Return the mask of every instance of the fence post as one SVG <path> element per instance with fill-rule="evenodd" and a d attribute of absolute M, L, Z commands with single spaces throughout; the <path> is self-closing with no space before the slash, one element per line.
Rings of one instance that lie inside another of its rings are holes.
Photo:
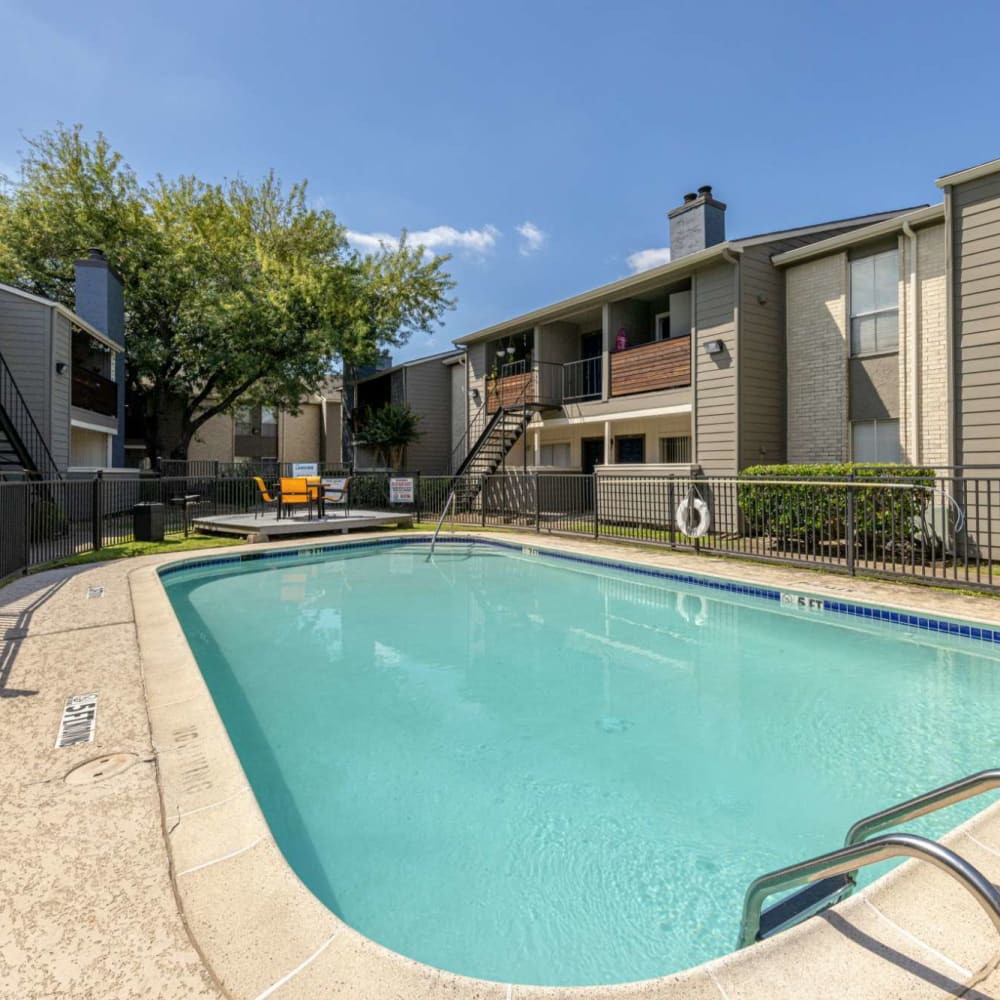
<path fill-rule="evenodd" d="M 487 477 L 482 475 L 481 480 L 480 491 L 481 517 L 482 526 L 485 527 L 487 522 L 486 507 L 486 491 Z"/>
<path fill-rule="evenodd" d="M 675 501 L 675 490 L 674 477 L 671 475 L 668 480 L 667 491 L 667 511 L 668 539 L 671 547 L 676 547 Z"/>
<path fill-rule="evenodd" d="M 103 481 L 103 472 L 98 470 L 93 481 L 92 492 L 92 547 L 94 551 L 101 550 L 103 541 L 102 521 Z"/>
<path fill-rule="evenodd" d="M 849 575 L 855 576 L 855 497 L 853 488 L 849 483 L 847 487 L 846 520 L 847 571 Z M 853 472 L 849 476 L 853 480 Z"/>
<path fill-rule="evenodd" d="M 540 532 L 540 477 L 537 471 L 534 475 L 535 493 L 535 526 L 536 534 Z"/>
<path fill-rule="evenodd" d="M 594 510 L 594 521 L 593 530 L 595 539 L 599 537 L 599 481 L 596 471 L 591 473 L 592 481 L 593 500 Z"/>
<path fill-rule="evenodd" d="M 421 474 L 419 470 L 415 473 L 414 480 L 414 507 L 415 521 L 420 524 L 421 518 L 420 491 L 420 478 Z"/>
<path fill-rule="evenodd" d="M 23 541 L 24 551 L 24 558 L 23 575 L 27 575 L 31 564 L 31 503 L 32 493 L 29 482 L 25 481 L 23 489 L 24 509 L 24 537 Z"/>

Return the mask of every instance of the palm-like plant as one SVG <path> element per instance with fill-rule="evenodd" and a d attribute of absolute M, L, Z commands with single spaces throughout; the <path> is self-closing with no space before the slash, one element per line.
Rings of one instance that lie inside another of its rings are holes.
<path fill-rule="evenodd" d="M 424 434 L 417 428 L 421 417 L 413 412 L 407 404 L 387 404 L 376 410 L 367 412 L 357 440 L 373 450 L 386 467 L 395 469 L 401 465 L 405 448 L 421 438 Z"/>

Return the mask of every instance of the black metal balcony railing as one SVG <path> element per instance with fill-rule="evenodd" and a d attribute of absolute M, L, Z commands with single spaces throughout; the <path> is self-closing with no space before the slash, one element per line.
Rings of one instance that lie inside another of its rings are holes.
<path fill-rule="evenodd" d="M 600 398 L 602 394 L 602 358 L 599 356 L 563 364 L 563 402 L 575 402 Z"/>
<path fill-rule="evenodd" d="M 72 374 L 72 405 L 84 409 L 104 415 L 115 416 L 117 412 L 118 391 L 116 382 L 84 369 L 75 368 Z"/>

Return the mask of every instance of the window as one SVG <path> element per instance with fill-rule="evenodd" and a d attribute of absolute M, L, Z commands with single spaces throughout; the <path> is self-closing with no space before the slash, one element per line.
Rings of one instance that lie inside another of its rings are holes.
<path fill-rule="evenodd" d="M 898 463 L 901 459 L 899 428 L 899 420 L 887 420 L 852 422 L 852 458 L 853 462 L 874 463 Z"/>
<path fill-rule="evenodd" d="M 640 464 L 645 461 L 644 452 L 644 446 L 645 440 L 644 436 L 617 437 L 615 442 L 618 464 Z"/>
<path fill-rule="evenodd" d="M 541 445 L 539 456 L 539 464 L 542 466 L 549 466 L 566 468 L 570 466 L 570 445 L 567 441 L 566 443 L 546 444 Z"/>
<path fill-rule="evenodd" d="M 859 355 L 894 351 L 898 350 L 898 308 L 899 270 L 898 251 L 895 249 L 853 260 L 850 264 L 851 306 L 851 355 Z"/>
<path fill-rule="evenodd" d="M 691 460 L 691 440 L 689 436 L 678 436 L 676 437 L 664 437 L 659 439 L 659 462 L 667 464 L 688 464 Z"/>

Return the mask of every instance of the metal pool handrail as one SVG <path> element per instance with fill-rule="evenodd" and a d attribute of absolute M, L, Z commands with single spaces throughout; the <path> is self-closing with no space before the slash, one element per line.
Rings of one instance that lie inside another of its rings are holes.
<path fill-rule="evenodd" d="M 852 825 L 845 839 L 845 846 L 850 847 L 865 840 L 874 833 L 1000 787 L 1000 769 L 988 769 L 968 776 L 892 806 L 859 820 Z"/>
<path fill-rule="evenodd" d="M 428 562 L 433 555 L 437 539 L 449 509 L 454 504 L 455 498 L 455 488 L 453 487 L 450 492 L 447 500 L 433 535 L 429 553 L 427 559 Z"/>
<path fill-rule="evenodd" d="M 862 867 L 904 856 L 926 861 L 948 874 L 967 889 L 983 909 L 1000 935 L 1000 894 L 979 871 L 958 855 L 936 842 L 910 834 L 890 834 L 824 854 L 761 876 L 752 882 L 746 893 L 737 948 L 743 948 L 759 939 L 762 906 L 767 897 L 775 893 L 838 875 L 850 875 Z"/>

